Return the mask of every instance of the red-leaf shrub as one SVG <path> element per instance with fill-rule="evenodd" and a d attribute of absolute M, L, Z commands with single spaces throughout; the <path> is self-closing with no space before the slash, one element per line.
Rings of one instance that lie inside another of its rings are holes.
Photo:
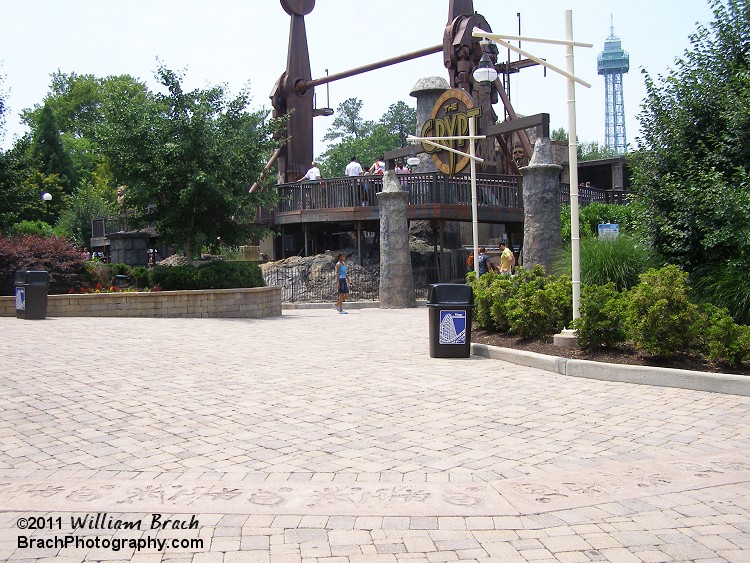
<path fill-rule="evenodd" d="M 89 285 L 90 281 L 85 269 L 84 262 L 81 252 L 66 239 L 55 237 L 24 236 L 17 238 L 0 238 L 0 295 L 14 295 L 14 275 L 17 270 L 44 270 L 48 272 L 50 277 L 49 294 L 67 294 L 70 288 L 76 288 Z"/>

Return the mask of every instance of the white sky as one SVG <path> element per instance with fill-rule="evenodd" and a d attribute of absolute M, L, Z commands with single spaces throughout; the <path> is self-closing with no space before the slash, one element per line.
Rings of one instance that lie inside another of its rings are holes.
<path fill-rule="evenodd" d="M 169 69 L 186 71 L 184 84 L 189 88 L 225 84 L 233 94 L 249 84 L 254 109 L 270 108 L 269 92 L 285 66 L 290 18 L 276 0 L 0 0 L 0 86 L 7 94 L 9 109 L 1 146 L 7 149 L 24 129 L 17 115 L 23 110 L 41 102 L 49 89 L 50 74 L 57 70 L 100 76 L 129 74 L 156 88 L 154 77 L 158 57 Z M 654 75 L 663 74 L 686 49 L 697 22 L 707 23 L 713 18 L 706 0 L 526 0 L 474 0 L 474 9 L 485 17 L 495 33 L 517 34 L 520 11 L 522 35 L 563 39 L 565 9 L 573 10 L 574 39 L 595 44 L 593 48 L 576 48 L 575 73 L 593 85 L 591 89 L 576 86 L 578 133 L 579 140 L 604 142 L 604 83 L 596 69 L 596 58 L 610 32 L 610 14 L 614 15 L 614 31 L 630 55 L 630 72 L 623 78 L 627 139 L 633 147 L 638 131 L 637 115 L 645 92 L 641 67 Z M 313 78 L 334 73 L 441 43 L 448 10 L 448 0 L 318 0 L 312 13 L 305 17 Z M 363 99 L 363 118 L 378 120 L 390 105 L 401 100 L 415 108 L 416 102 L 408 93 L 418 79 L 425 76 L 447 76 L 440 53 L 330 84 L 330 106 L 335 108 L 348 97 Z M 511 95 L 515 110 L 521 114 L 550 113 L 553 128 L 567 127 L 566 79 L 548 71 L 546 79 L 538 66 L 513 76 Z M 525 43 L 521 47 L 565 69 L 565 47 Z M 315 119 L 315 156 L 326 149 L 322 137 L 334 118 L 319 117 Z M 316 88 L 318 107 L 326 106 L 326 85 Z"/>

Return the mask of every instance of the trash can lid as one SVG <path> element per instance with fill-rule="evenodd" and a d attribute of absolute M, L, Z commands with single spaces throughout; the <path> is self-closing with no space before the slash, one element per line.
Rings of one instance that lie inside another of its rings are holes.
<path fill-rule="evenodd" d="M 30 270 L 26 272 L 26 283 L 31 284 L 47 284 L 49 281 L 49 274 L 47 271 L 37 270 Z"/>
<path fill-rule="evenodd" d="M 471 286 L 464 284 L 440 283 L 438 284 L 432 284 L 429 289 L 427 305 L 435 304 L 468 305 L 473 305 L 473 289 Z"/>
<path fill-rule="evenodd" d="M 26 283 L 27 271 L 25 270 L 18 270 L 15 272 L 14 279 L 14 284 L 22 284 Z"/>

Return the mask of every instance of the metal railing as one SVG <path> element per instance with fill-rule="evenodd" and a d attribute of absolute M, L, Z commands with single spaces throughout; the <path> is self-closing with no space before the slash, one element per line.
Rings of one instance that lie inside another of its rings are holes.
<path fill-rule="evenodd" d="M 281 184 L 277 186 L 279 199 L 276 212 L 285 213 L 307 210 L 349 208 L 364 205 L 377 205 L 376 194 L 383 190 L 383 177 L 379 175 L 364 175 L 366 176 L 335 178 L 292 184 Z M 447 204 L 471 205 L 470 175 L 458 175 L 453 177 L 436 172 L 404 174 L 398 176 L 402 186 L 409 195 L 409 203 L 413 205 L 424 205 Z M 515 176 L 481 175 L 477 176 L 478 206 L 522 207 L 521 177 Z M 260 213 L 261 217 L 268 214 L 267 210 Z"/>
<path fill-rule="evenodd" d="M 286 303 L 316 303 L 335 302 L 338 296 L 338 283 L 335 269 L 314 271 L 309 265 L 303 266 L 298 265 L 263 271 L 263 278 L 267 285 L 281 285 L 281 302 Z M 412 268 L 414 279 L 414 294 L 417 299 L 426 299 L 430 285 L 434 283 L 464 283 L 466 279 L 466 261 L 469 251 L 465 249 L 459 249 L 452 252 L 443 254 L 443 267 L 431 266 L 420 266 Z M 349 300 L 354 301 L 373 301 L 378 299 L 380 294 L 380 266 L 360 266 L 352 263 L 347 272 L 349 279 Z"/>
<path fill-rule="evenodd" d="M 603 189 L 592 187 L 579 186 L 578 191 L 578 197 L 579 205 L 584 206 L 595 202 L 609 204 L 626 205 L 628 201 L 631 191 L 620 189 Z M 567 204 L 570 202 L 570 188 L 569 184 L 561 184 L 560 188 L 561 204 Z"/>

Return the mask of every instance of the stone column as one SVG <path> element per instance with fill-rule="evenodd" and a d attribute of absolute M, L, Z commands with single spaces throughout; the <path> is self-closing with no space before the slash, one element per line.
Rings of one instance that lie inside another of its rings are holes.
<path fill-rule="evenodd" d="M 442 77 L 425 77 L 418 80 L 410 92 L 410 96 L 415 97 L 417 101 L 417 121 L 415 135 L 421 137 L 421 131 L 425 122 L 430 119 L 431 113 L 437 100 L 446 90 L 450 89 L 448 82 Z M 422 149 L 417 148 L 419 157 L 421 161 L 419 165 L 413 168 L 414 172 L 435 172 L 437 169 L 430 155 L 418 152 Z"/>
<path fill-rule="evenodd" d="M 380 217 L 380 284 L 379 288 L 380 308 L 402 308 L 415 307 L 414 283 L 409 244 L 409 234 L 407 216 L 408 195 L 402 188 L 394 170 L 387 170 L 383 178 L 383 191 L 377 194 Z"/>
<path fill-rule="evenodd" d="M 540 138 L 535 143 L 532 157 L 528 166 L 520 168 L 523 180 L 524 228 L 523 253 L 523 267 L 530 268 L 537 264 L 543 265 L 549 273 L 553 257 L 562 246 L 560 215 L 560 184 L 559 177 L 562 167 L 553 163 L 550 138 Z"/>

